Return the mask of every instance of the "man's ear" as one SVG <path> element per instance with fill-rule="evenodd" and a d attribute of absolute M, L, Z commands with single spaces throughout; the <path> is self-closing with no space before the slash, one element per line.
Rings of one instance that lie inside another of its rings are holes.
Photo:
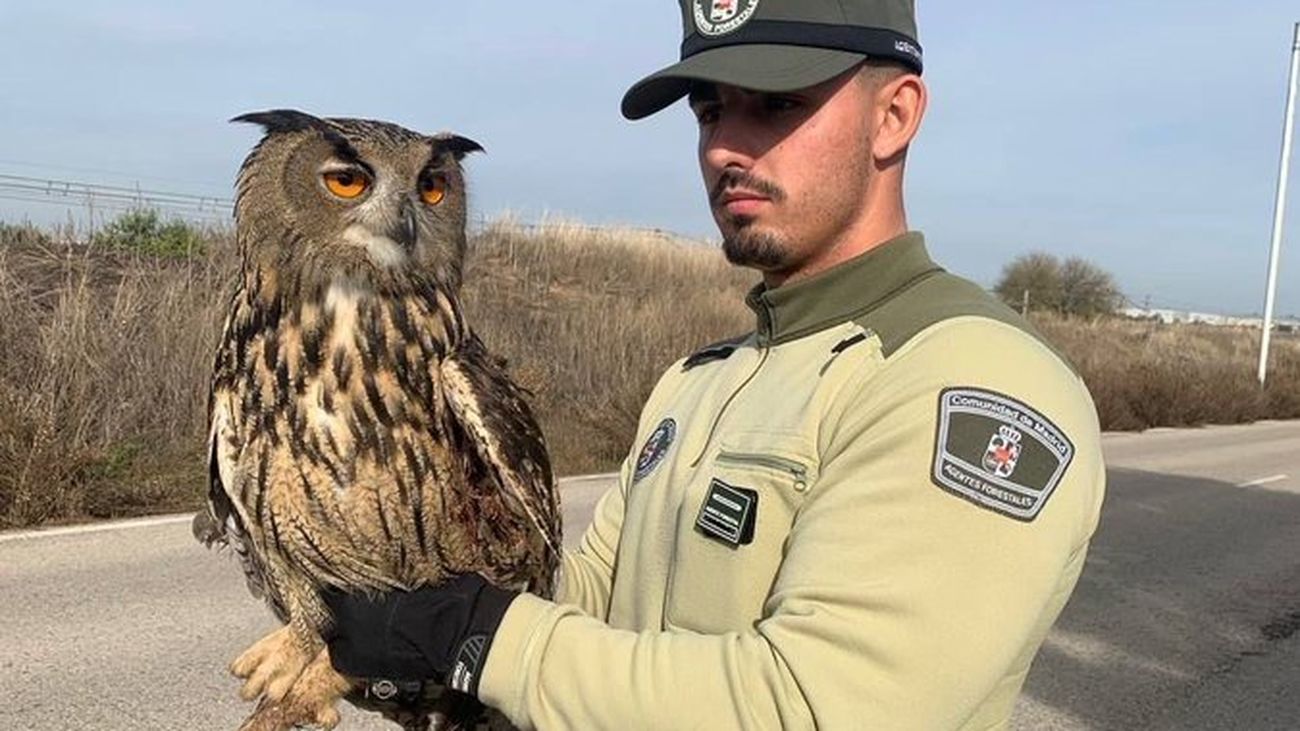
<path fill-rule="evenodd" d="M 921 77 L 909 72 L 880 85 L 876 92 L 875 119 L 876 125 L 872 153 L 879 166 L 885 166 L 902 156 L 918 133 L 928 105 L 928 90 Z"/>

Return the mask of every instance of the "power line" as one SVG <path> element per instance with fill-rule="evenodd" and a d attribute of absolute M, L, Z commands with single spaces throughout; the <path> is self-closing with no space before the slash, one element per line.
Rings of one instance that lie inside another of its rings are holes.
<path fill-rule="evenodd" d="M 89 209 L 120 211 L 142 208 L 151 208 L 185 217 L 213 221 L 228 220 L 233 210 L 233 200 L 228 198 L 154 189 L 7 174 L 0 174 L 0 199 L 22 202 L 80 206 Z"/>
<path fill-rule="evenodd" d="M 531 233 L 554 231 L 558 229 L 566 229 L 591 233 L 634 233 L 661 238 L 692 242 L 708 242 L 707 239 L 682 235 L 667 229 L 620 224 L 612 225 L 598 225 L 578 223 L 565 220 L 545 220 L 537 222 L 523 222 L 507 217 L 492 219 L 480 214 L 470 220 L 469 225 L 472 230 L 480 231 L 495 226 L 507 229 L 516 229 Z"/>
<path fill-rule="evenodd" d="M 0 191 L 0 200 L 61 206 L 67 207 L 76 203 L 74 199 L 8 193 Z M 192 220 L 217 223 L 229 221 L 229 216 L 215 213 L 202 213 L 191 210 L 183 210 L 162 206 L 144 206 L 156 209 L 165 213 L 174 213 Z M 95 212 L 105 211 L 118 212 L 126 212 L 140 209 L 141 205 L 109 201 L 97 201 L 91 206 Z"/>
<path fill-rule="evenodd" d="M 230 198 L 157 189 L 0 173 L 0 200 L 82 207 L 93 211 L 123 211 L 151 208 L 189 218 L 210 221 L 229 221 L 233 213 L 234 200 Z M 566 229 L 591 233 L 630 232 L 661 238 L 687 241 L 696 240 L 664 229 L 624 225 L 602 226 L 579 223 L 560 219 L 536 222 L 520 222 L 508 216 L 490 220 L 481 214 L 471 219 L 470 228 L 480 231 L 495 226 L 533 233 L 558 229 Z"/>
<path fill-rule="evenodd" d="M 87 173 L 98 176 L 105 176 L 134 182 L 144 180 L 210 189 L 230 190 L 230 184 L 221 184 L 209 181 L 205 182 L 179 178 L 142 174 L 114 169 L 56 164 L 52 163 L 38 163 L 22 160 L 6 158 L 0 158 L 0 165 L 12 167 L 30 168 L 39 171 L 55 171 L 75 173 Z"/>
<path fill-rule="evenodd" d="M 234 200 L 229 198 L 123 186 L 0 174 L 0 189 L 67 197 L 78 196 L 83 198 L 92 197 L 97 199 L 130 201 L 170 206 L 191 207 L 200 210 L 220 210 L 229 211 L 233 208 Z"/>

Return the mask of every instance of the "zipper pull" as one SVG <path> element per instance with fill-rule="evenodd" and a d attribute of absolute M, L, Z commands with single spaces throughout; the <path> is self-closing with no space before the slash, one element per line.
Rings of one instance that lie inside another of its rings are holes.
<path fill-rule="evenodd" d="M 801 467 L 791 470 L 794 476 L 794 482 L 793 486 L 795 491 L 799 493 L 804 493 L 808 489 L 807 476 L 807 470 Z"/>

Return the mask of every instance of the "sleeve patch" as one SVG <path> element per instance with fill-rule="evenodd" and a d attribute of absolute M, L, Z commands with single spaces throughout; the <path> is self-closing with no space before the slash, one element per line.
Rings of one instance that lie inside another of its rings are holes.
<path fill-rule="evenodd" d="M 1054 491 L 1072 460 L 1074 448 L 1067 436 L 1050 421 L 1029 406 L 1006 395 L 983 389 L 960 387 L 945 389 L 940 393 L 935 454 L 931 478 L 936 485 L 979 506 L 1023 522 L 1033 522 Z"/>

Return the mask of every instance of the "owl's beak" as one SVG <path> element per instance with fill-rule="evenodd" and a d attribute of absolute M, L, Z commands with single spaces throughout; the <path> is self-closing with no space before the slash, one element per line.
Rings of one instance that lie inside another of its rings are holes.
<path fill-rule="evenodd" d="M 418 231 L 415 210 L 409 199 L 404 199 L 399 210 L 399 215 L 394 229 L 389 236 L 409 252 L 414 248 Z"/>

